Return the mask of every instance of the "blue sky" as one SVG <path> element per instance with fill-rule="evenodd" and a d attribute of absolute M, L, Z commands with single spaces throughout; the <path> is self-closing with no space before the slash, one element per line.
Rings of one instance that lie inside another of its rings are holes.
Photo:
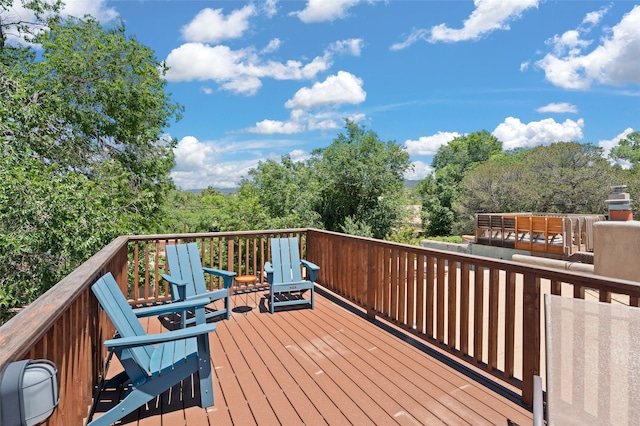
<path fill-rule="evenodd" d="M 533 0 L 415 1 L 317 0 L 301 1 L 83 0 L 68 1 L 68 13 L 78 16 L 88 11 L 105 23 L 122 18 L 128 33 L 155 51 L 156 56 L 170 67 L 167 90 L 172 93 L 172 99 L 185 107 L 184 118 L 165 130 L 179 141 L 172 178 L 181 189 L 233 188 L 258 162 L 288 154 L 294 159 L 305 160 L 313 149 L 327 147 L 344 128 L 344 118 L 349 118 L 376 132 L 382 140 L 393 140 L 408 151 L 415 168 L 405 177 L 418 180 L 429 174 L 432 155 L 455 136 L 487 129 L 502 141 L 504 148 L 529 147 L 560 141 L 592 142 L 608 149 L 629 133 L 640 130 L 640 1 L 545 1 Z"/>

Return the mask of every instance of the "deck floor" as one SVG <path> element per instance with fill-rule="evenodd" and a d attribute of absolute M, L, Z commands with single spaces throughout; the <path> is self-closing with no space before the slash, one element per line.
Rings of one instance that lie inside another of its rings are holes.
<path fill-rule="evenodd" d="M 434 353 L 409 335 L 388 331 L 393 328 L 380 321 L 368 322 L 359 309 L 324 291 L 316 291 L 315 309 L 284 309 L 272 315 L 266 311 L 264 293 L 232 296 L 232 305 L 235 309 L 229 321 L 217 321 L 217 331 L 210 336 L 214 377 L 215 405 L 206 410 L 198 406 L 197 391 L 188 380 L 173 388 L 123 420 L 121 424 L 135 425 L 263 425 L 424 424 L 433 425 L 532 424 L 532 414 L 509 399 L 491 390 L 466 368 L 458 368 L 455 362 L 442 363 Z M 103 392 L 98 400 L 95 417 L 109 409 L 123 390 L 111 389 Z M 157 332 L 163 327 L 157 319 L 145 320 L 149 332 Z M 117 374 L 121 368 L 115 360 L 109 368 L 109 376 Z"/>

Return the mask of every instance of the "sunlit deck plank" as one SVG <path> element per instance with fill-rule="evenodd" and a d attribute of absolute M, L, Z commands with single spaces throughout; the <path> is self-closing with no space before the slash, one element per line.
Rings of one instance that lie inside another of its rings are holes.
<path fill-rule="evenodd" d="M 240 424 L 494 424 L 506 425 L 508 418 L 519 425 L 530 424 L 532 414 L 523 408 L 433 357 L 418 345 L 410 344 L 411 336 L 401 339 L 384 329 L 389 327 L 383 322 L 369 322 L 357 314 L 358 308 L 346 309 L 316 292 L 316 310 L 302 309 L 282 310 L 273 315 L 264 311 L 264 299 L 247 313 L 233 312 L 230 320 L 217 322 L 217 331 L 210 336 L 214 377 L 215 406 L 205 411 L 197 405 L 199 395 L 193 395 L 193 384 L 185 382 L 181 389 L 173 389 L 137 412 L 138 418 L 128 417 L 121 424 L 155 425 L 184 423 L 190 426 Z M 159 321 L 150 320 L 147 326 L 150 332 L 160 329 Z M 237 304 L 244 304 L 244 297 L 238 295 Z"/>

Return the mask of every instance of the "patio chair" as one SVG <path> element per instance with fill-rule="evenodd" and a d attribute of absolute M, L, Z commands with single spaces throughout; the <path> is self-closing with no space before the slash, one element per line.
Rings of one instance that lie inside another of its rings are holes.
<path fill-rule="evenodd" d="M 310 304 L 312 310 L 314 306 L 314 283 L 320 267 L 305 260 L 300 260 L 298 238 L 271 238 L 270 243 L 272 261 L 265 263 L 264 269 L 267 274 L 267 281 L 270 287 L 269 302 L 270 311 L 273 315 L 275 306 L 282 306 L 304 304 Z M 303 266 L 309 270 L 309 280 L 303 280 L 300 270 Z M 305 299 L 303 295 L 309 289 L 311 298 Z"/>
<path fill-rule="evenodd" d="M 208 298 L 211 303 L 218 300 L 224 299 L 224 308 L 206 313 L 206 318 L 209 319 L 223 314 L 226 319 L 230 319 L 230 294 L 235 272 L 203 267 L 201 261 L 197 243 L 166 245 L 165 250 L 170 274 L 162 274 L 162 278 L 170 284 L 172 301 L 183 301 L 195 298 Z M 208 291 L 204 273 L 223 277 L 223 288 L 216 290 Z M 191 324 L 195 321 L 194 317 L 187 318 L 186 311 L 182 316 L 182 327 Z"/>
<path fill-rule="evenodd" d="M 88 424 L 92 426 L 107 426 L 117 421 L 173 386 L 188 378 L 195 373 L 194 382 L 198 379 L 200 387 L 200 405 L 204 408 L 214 405 L 208 334 L 216 329 L 216 324 L 205 324 L 204 307 L 208 302 L 207 298 L 183 302 L 173 303 L 136 310 L 131 309 L 111 273 L 107 273 L 92 286 L 92 290 L 104 310 L 117 330 L 116 337 L 103 343 L 119 360 L 125 370 L 105 383 L 103 388 L 120 385 L 130 380 L 131 389 L 122 401 L 102 415 Z M 176 309 L 195 309 L 199 324 L 193 327 L 151 335 L 147 335 L 138 319 L 140 317 L 153 316 L 171 312 Z"/>
<path fill-rule="evenodd" d="M 640 325 L 640 308 L 630 307 L 613 300 L 610 304 L 545 294 L 544 300 L 545 310 L 546 376 L 546 424 L 551 425 L 621 425 L 640 424 Z M 541 376 L 534 376 L 534 425 L 544 425 L 544 409 Z"/>

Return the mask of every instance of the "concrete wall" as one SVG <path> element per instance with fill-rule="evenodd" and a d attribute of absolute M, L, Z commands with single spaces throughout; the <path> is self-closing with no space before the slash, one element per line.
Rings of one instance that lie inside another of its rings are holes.
<path fill-rule="evenodd" d="M 530 255 L 530 252 L 526 251 L 500 247 L 477 244 L 460 244 L 426 240 L 424 240 L 419 244 L 423 247 L 433 249 L 449 251 L 457 253 L 476 255 L 498 259 L 507 260 L 511 260 L 514 254 Z"/>
<path fill-rule="evenodd" d="M 640 221 L 604 221 L 595 223 L 593 228 L 594 232 L 594 272 L 599 275 L 635 281 L 640 281 Z"/>
<path fill-rule="evenodd" d="M 529 265 L 546 267 L 567 270 L 589 273 L 594 274 L 594 265 L 576 262 L 530 256 L 531 255 L 524 255 L 514 254 L 511 260 L 517 262 L 524 263 Z"/>

